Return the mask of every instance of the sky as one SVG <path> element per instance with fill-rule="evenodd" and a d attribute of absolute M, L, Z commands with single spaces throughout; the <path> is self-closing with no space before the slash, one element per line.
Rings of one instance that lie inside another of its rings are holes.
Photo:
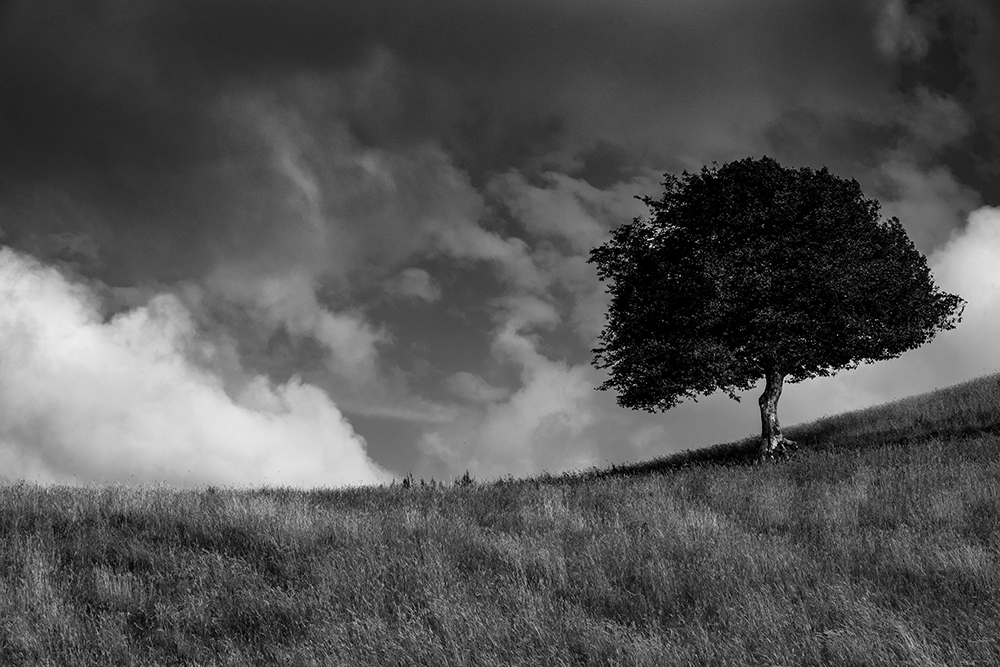
<path fill-rule="evenodd" d="M 1000 32 L 1000 4 L 986 0 L 482 0 L 362 1 L 295 0 L 0 0 L 0 479 L 40 482 L 306 487 L 385 483 L 408 474 L 429 479 L 516 477 L 643 460 L 758 433 L 757 388 L 738 403 L 718 394 L 655 415 L 623 409 L 597 387 L 605 376 L 589 365 L 608 301 L 587 254 L 615 228 L 647 212 L 635 196 L 659 196 L 663 176 L 753 155 L 855 178 L 888 216 L 899 216 L 941 286 L 969 302 L 960 327 L 897 359 L 786 387 L 778 410 L 784 426 L 929 390 L 1000 370 Z"/>

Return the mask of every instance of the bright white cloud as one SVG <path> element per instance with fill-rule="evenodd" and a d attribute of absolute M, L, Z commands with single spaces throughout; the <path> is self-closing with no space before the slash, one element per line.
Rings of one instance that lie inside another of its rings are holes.
<path fill-rule="evenodd" d="M 968 302 L 963 317 L 963 321 L 954 331 L 943 334 L 938 345 L 941 349 L 941 360 L 935 374 L 941 376 L 945 383 L 955 382 L 1000 369 L 1000 346 L 996 346 L 996 335 L 1000 328 L 1000 222 L 1000 207 L 983 207 L 970 214 L 966 228 L 954 233 L 950 241 L 930 258 L 930 264 L 936 279 L 943 289 L 960 295 Z"/>
<path fill-rule="evenodd" d="M 171 294 L 158 295 L 145 306 L 118 314 L 107 323 L 101 318 L 93 292 L 32 259 L 5 248 L 0 250 L 0 340 L 0 470 L 5 477 L 57 482 L 120 481 L 140 483 L 325 486 L 379 482 L 387 475 L 365 455 L 365 444 L 323 391 L 294 379 L 277 387 L 260 376 L 245 384 L 238 396 L 227 395 L 222 380 L 189 360 L 195 348 L 202 345 L 188 311 Z"/>

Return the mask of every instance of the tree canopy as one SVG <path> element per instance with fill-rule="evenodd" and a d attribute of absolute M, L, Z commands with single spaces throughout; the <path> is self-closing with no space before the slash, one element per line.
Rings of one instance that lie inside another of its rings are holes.
<path fill-rule="evenodd" d="M 960 321 L 963 299 L 941 291 L 934 283 L 924 256 L 913 246 L 898 218 L 883 219 L 878 201 L 864 197 L 858 182 L 839 178 L 826 169 L 786 168 L 767 157 L 704 167 L 698 174 L 666 175 L 660 199 L 641 198 L 649 209 L 649 219 L 639 218 L 614 230 L 610 240 L 591 251 L 590 258 L 611 297 L 606 323 L 594 353 L 594 365 L 610 372 L 600 389 L 616 389 L 620 406 L 652 412 L 669 409 L 684 399 L 722 391 L 733 397 L 764 379 L 796 381 L 898 356 L 931 340 L 940 331 L 951 329 Z"/>

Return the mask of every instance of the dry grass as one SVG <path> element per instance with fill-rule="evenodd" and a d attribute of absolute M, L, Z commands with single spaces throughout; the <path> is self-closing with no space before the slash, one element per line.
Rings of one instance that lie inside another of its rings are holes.
<path fill-rule="evenodd" d="M 6 665 L 829 665 L 1000 665 L 1000 420 L 998 380 L 996 376 L 925 396 L 792 429 L 806 448 L 789 463 L 739 466 L 740 442 L 711 450 L 730 465 L 718 465 L 697 452 L 632 467 L 570 476 L 446 487 L 422 486 L 303 492 L 282 489 L 177 491 L 165 488 L 44 488 L 28 485 L 0 488 L 0 652 Z"/>

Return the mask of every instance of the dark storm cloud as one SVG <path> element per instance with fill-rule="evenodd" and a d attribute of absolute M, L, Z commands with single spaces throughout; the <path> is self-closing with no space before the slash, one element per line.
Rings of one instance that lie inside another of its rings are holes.
<path fill-rule="evenodd" d="M 409 132 L 443 135 L 446 142 L 541 141 L 564 123 L 608 130 L 634 142 L 651 139 L 618 128 L 686 105 L 696 109 L 705 90 L 720 91 L 713 101 L 762 88 L 780 97 L 795 89 L 835 86 L 857 93 L 880 76 L 871 66 L 873 46 L 862 3 L 699 3 L 698 9 L 656 2 L 375 2 L 355 3 L 303 2 L 78 3 L 54 2 L 8 2 L 4 10 L 1 83 L 4 94 L 4 146 L 20 160 L 36 163 L 36 168 L 107 168 L 121 163 L 150 167 L 189 162 L 216 155 L 234 139 L 206 108 L 232 86 L 264 86 L 303 72 L 326 74 L 356 66 L 380 47 L 402 62 L 407 79 L 395 81 L 396 119 Z M 400 127 L 365 122 L 372 109 L 359 106 L 352 121 L 370 142 L 398 138 Z M 599 93 L 575 103 L 575 95 L 593 88 Z"/>
<path fill-rule="evenodd" d="M 138 253 L 150 274 L 181 277 L 155 262 L 158 247 L 176 259 L 182 248 L 193 257 L 199 253 L 194 210 L 206 201 L 203 182 L 196 172 L 222 152 L 227 143 L 205 117 L 202 101 L 172 87 L 161 74 L 168 63 L 146 49 L 144 24 L 148 7 L 140 3 L 78 3 L 72 2 L 5 2 L 0 21 L 0 180 L 5 242 L 32 250 L 41 255 L 65 255 L 52 237 L 76 233 L 86 234 L 104 255 L 100 264 L 120 267 Z M 135 281 L 144 271 L 136 265 L 126 278 Z M 52 210 L 54 200 L 62 203 L 62 210 Z"/>
<path fill-rule="evenodd" d="M 178 50 L 200 63 L 197 68 L 225 81 L 236 76 L 249 81 L 301 71 L 322 72 L 356 64 L 380 47 L 393 55 L 405 70 L 394 92 L 395 119 L 363 105 L 350 114 L 353 129 L 367 142 L 389 142 L 426 133 L 437 137 L 476 178 L 483 169 L 501 170 L 560 146 L 553 137 L 586 145 L 602 137 L 636 151 L 651 143 L 661 151 L 685 147 L 676 136 L 697 123 L 697 116 L 731 116 L 736 124 L 802 97 L 802 103 L 875 95 L 892 70 L 878 66 L 866 2 L 817 3 L 775 2 L 751 5 L 726 0 L 689 5 L 655 2 L 368 2 L 349 8 L 337 3 L 196 3 L 171 9 L 161 36 L 163 48 Z"/>
<path fill-rule="evenodd" d="M 30 209 L 41 184 L 79 205 L 100 211 L 88 232 L 111 279 L 124 283 L 146 272 L 167 280 L 208 271 L 212 263 L 254 237 L 266 246 L 273 242 L 275 221 L 286 218 L 284 182 L 272 173 L 266 142 L 231 117 L 231 107 L 258 90 L 291 97 L 289 106 L 316 106 L 302 112 L 318 134 L 343 121 L 358 144 L 394 148 L 428 140 L 438 143 L 478 185 L 493 172 L 555 164 L 564 167 L 603 141 L 618 147 L 621 164 L 630 159 L 663 170 L 750 150 L 758 133 L 788 104 L 835 106 L 845 98 L 875 104 L 890 69 L 875 65 L 869 2 L 747 4 L 720 0 L 693 5 L 653 2 L 364 2 L 94 2 L 24 1 L 3 4 L 0 49 L 0 144 L 5 204 L 16 211 Z M 43 252 L 64 229 L 35 222 L 28 229 L 14 221 L 5 224 L 6 241 Z M 294 81 L 313 76 L 316 99 L 295 98 Z"/>
<path fill-rule="evenodd" d="M 944 157 L 963 181 L 984 195 L 987 201 L 1000 201 L 1000 112 L 1000 66 L 1000 5 L 976 0 L 954 0 L 940 3 L 899 2 L 912 13 L 919 28 L 921 45 L 918 57 L 904 58 L 900 64 L 898 85 L 903 91 L 928 90 L 951 97 L 967 111 L 973 125 L 966 140 L 951 148 Z"/>

